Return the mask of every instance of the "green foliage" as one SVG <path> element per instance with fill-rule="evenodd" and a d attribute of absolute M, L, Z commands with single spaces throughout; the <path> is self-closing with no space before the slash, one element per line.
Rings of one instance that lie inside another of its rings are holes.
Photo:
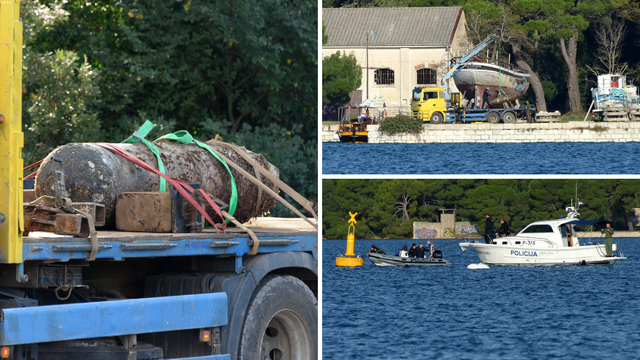
<path fill-rule="evenodd" d="M 545 98 L 547 102 L 548 103 L 552 101 L 557 95 L 558 91 L 554 83 L 548 80 L 543 80 L 542 83 L 541 81 L 544 92 Z"/>
<path fill-rule="evenodd" d="M 361 86 L 362 76 L 362 71 L 353 53 L 348 55 L 337 52 L 323 59 L 323 72 L 322 76 L 323 82 L 323 104 L 341 106 L 345 105 L 350 100 L 349 93 Z"/>
<path fill-rule="evenodd" d="M 158 125 L 150 137 L 184 129 L 204 140 L 218 133 L 264 155 L 281 170 L 284 180 L 303 195 L 314 200 L 317 195 L 317 25 L 317 2 L 310 0 L 254 0 L 202 2 L 161 0 L 121 1 L 100 0 L 92 2 L 73 0 L 40 4 L 35 0 L 27 0 L 24 13 L 37 15 L 25 17 L 25 83 L 27 90 L 25 101 L 33 101 L 23 107 L 29 111 L 25 117 L 29 131 L 26 135 L 25 154 L 32 157 L 40 156 L 56 146 L 71 141 L 99 141 L 119 142 L 126 138 L 147 119 Z"/>
<path fill-rule="evenodd" d="M 40 55 L 28 53 L 24 60 L 24 66 L 29 75 L 25 77 L 24 85 L 29 90 L 27 98 L 24 102 L 23 121 L 25 131 L 25 142 L 33 146 L 26 147 L 23 156 L 27 163 L 34 162 L 43 158 L 59 145 L 71 142 L 88 142 L 97 140 L 100 132 L 100 124 L 95 113 L 91 112 L 88 107 L 99 94 L 99 90 L 95 83 L 96 74 L 86 62 L 78 63 L 78 57 L 74 52 L 58 50 L 54 53 Z"/>
<path fill-rule="evenodd" d="M 609 220 L 616 229 L 632 228 L 630 210 L 640 206 L 640 180 L 581 180 L 547 179 L 522 180 L 508 179 L 483 179 L 376 180 L 349 179 L 345 180 L 323 180 L 323 237 L 330 239 L 345 239 L 347 230 L 348 211 L 357 212 L 356 238 L 412 238 L 412 222 L 439 222 L 439 209 L 456 209 L 456 221 L 470 221 L 480 223 L 479 231 L 484 231 L 484 214 L 488 213 L 497 221 L 502 218 L 509 222 L 513 231 L 519 231 L 533 221 L 554 219 L 567 215 L 565 208 L 571 205 L 571 199 L 575 200 L 576 183 L 579 199 L 585 203 L 580 208 L 581 220 Z M 406 200 L 410 220 L 404 222 L 398 206 Z"/>
<path fill-rule="evenodd" d="M 316 142 L 305 141 L 305 136 L 311 133 L 317 136 L 317 131 L 314 127 L 311 132 L 300 124 L 293 125 L 289 130 L 276 123 L 270 123 L 264 127 L 258 126 L 253 127 L 245 123 L 240 131 L 233 133 L 229 131 L 229 123 L 215 121 L 208 118 L 202 125 L 202 131 L 195 136 L 204 141 L 213 138 L 217 135 L 221 136 L 223 141 L 235 143 L 265 156 L 269 162 L 280 169 L 280 179 L 302 195 L 311 200 L 317 199 L 317 168 L 315 160 L 318 156 Z M 271 212 L 271 216 L 297 216 L 292 212 L 279 203 Z M 288 195 L 282 196 L 302 210 L 295 201 L 291 200 Z"/>
<path fill-rule="evenodd" d="M 25 46 L 23 62 L 23 88 L 26 92 L 23 96 L 22 116 L 25 139 L 23 158 L 27 164 L 40 160 L 59 145 L 70 142 L 83 142 L 97 140 L 100 133 L 100 123 L 92 106 L 99 95 L 99 89 L 96 84 L 97 72 L 88 63 L 86 57 L 83 62 L 74 51 L 57 50 L 45 53 L 40 53 L 30 46 Z M 24 24 L 24 42 L 29 43 L 43 32 L 49 30 L 58 23 L 67 19 L 68 13 L 62 9 L 62 2 L 53 2 L 46 6 L 35 0 L 28 0 L 21 3 L 21 12 Z"/>
<path fill-rule="evenodd" d="M 415 119 L 407 115 L 400 114 L 393 117 L 388 117 L 380 121 L 379 131 L 386 135 L 394 135 L 400 133 L 407 133 L 418 134 L 421 130 L 423 125 L 423 121 L 419 119 Z"/>
<path fill-rule="evenodd" d="M 328 35 L 326 33 L 326 27 L 323 22 L 322 27 L 322 42 L 324 46 L 328 41 Z"/>
<path fill-rule="evenodd" d="M 175 123 L 176 129 L 196 130 L 205 119 L 228 120 L 231 132 L 236 132 L 244 122 L 254 126 L 275 120 L 288 127 L 304 118 L 315 124 L 317 84 L 317 4 L 307 0 L 271 1 L 207 2 L 139 1 L 112 2 L 100 1 L 89 3 L 77 0 L 66 3 L 65 7 L 70 13 L 69 20 L 38 36 L 39 44 L 43 49 L 66 48 L 87 56 L 90 62 L 101 70 L 100 86 L 102 94 L 98 107 L 103 119 L 109 119 L 114 141 L 128 136 L 143 115 L 153 120 L 164 119 L 168 124 Z"/>

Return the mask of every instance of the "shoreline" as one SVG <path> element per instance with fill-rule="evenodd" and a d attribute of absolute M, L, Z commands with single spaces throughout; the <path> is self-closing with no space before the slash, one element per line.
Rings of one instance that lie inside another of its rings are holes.
<path fill-rule="evenodd" d="M 613 238 L 640 238 L 640 231 L 629 231 L 615 230 L 617 231 L 613 234 Z M 376 241 L 395 240 L 420 241 L 425 241 L 429 239 L 421 239 L 407 238 L 405 239 L 355 239 L 358 240 L 369 240 Z M 438 237 L 436 238 L 432 238 L 432 240 L 449 240 L 462 239 L 458 237 Z M 323 241 L 346 241 L 346 239 L 330 239 L 322 238 Z M 584 232 L 576 232 L 579 238 L 587 237 Z M 466 238 L 477 238 L 481 239 L 482 237 L 478 235 L 474 236 L 470 235 Z M 594 232 L 593 237 L 598 234 Z M 604 237 L 602 239 L 604 242 Z"/>
<path fill-rule="evenodd" d="M 369 144 L 388 143 L 522 143 L 545 142 L 629 142 L 640 141 L 640 122 L 613 122 L 573 121 L 565 123 L 554 122 L 542 123 L 530 123 L 492 124 L 486 123 L 464 124 L 425 124 L 419 134 L 410 134 L 384 135 L 379 132 L 379 125 L 369 125 Z M 322 142 L 339 142 L 333 137 L 338 128 L 338 124 L 322 124 Z"/>

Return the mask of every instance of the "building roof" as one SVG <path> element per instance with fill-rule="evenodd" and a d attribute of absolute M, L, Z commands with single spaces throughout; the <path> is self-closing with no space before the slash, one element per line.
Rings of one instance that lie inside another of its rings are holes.
<path fill-rule="evenodd" d="M 322 18 L 328 38 L 327 46 L 366 46 L 366 35 L 368 29 L 377 33 L 369 35 L 369 46 L 433 46 L 444 47 L 450 45 L 457 26 L 465 26 L 459 22 L 463 7 L 415 7 L 413 8 L 329 8 L 323 9 Z"/>

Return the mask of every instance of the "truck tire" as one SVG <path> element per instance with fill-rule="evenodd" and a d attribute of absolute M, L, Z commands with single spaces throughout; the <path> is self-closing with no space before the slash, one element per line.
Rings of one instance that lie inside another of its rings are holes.
<path fill-rule="evenodd" d="M 517 118 L 515 114 L 512 112 L 506 112 L 503 116 L 503 122 L 506 123 L 515 123 Z"/>
<path fill-rule="evenodd" d="M 489 123 L 495 124 L 500 122 L 500 116 L 498 112 L 494 111 L 491 111 L 487 113 L 486 118 Z"/>
<path fill-rule="evenodd" d="M 95 345 L 86 345 L 93 340 L 80 340 L 76 341 L 62 342 L 58 345 L 42 344 L 38 346 L 38 360 L 119 360 L 126 359 L 129 351 L 122 346 L 110 341 L 99 342 Z M 138 342 L 137 348 L 137 360 L 156 360 L 164 358 L 162 349 L 147 343 Z"/>
<path fill-rule="evenodd" d="M 430 122 L 433 124 L 439 124 L 443 122 L 444 121 L 444 117 L 441 112 L 436 112 L 431 115 Z"/>
<path fill-rule="evenodd" d="M 317 327 L 318 321 L 317 300 L 308 287 L 301 281 L 293 276 L 283 275 L 269 275 L 262 280 L 255 290 L 250 300 L 244 320 L 238 350 L 238 359 L 248 360 L 259 359 L 290 360 L 309 360 L 317 358 Z"/>

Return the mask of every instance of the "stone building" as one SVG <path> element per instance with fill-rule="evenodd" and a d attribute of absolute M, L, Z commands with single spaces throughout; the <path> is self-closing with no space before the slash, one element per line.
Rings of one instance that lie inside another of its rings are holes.
<path fill-rule="evenodd" d="M 339 52 L 351 53 L 355 55 L 363 69 L 362 85 L 352 94 L 352 103 L 359 103 L 368 97 L 373 100 L 372 106 L 380 107 L 384 104 L 391 109 L 403 108 L 407 114 L 410 106 L 412 91 L 415 86 L 434 84 L 439 84 L 448 69 L 449 59 L 455 55 L 461 55 L 467 47 L 466 21 L 463 7 L 422 7 L 420 8 L 333 8 L 323 9 L 322 18 L 328 39 L 322 50 L 323 57 Z M 368 41 L 368 72 L 367 69 L 367 39 Z"/>

